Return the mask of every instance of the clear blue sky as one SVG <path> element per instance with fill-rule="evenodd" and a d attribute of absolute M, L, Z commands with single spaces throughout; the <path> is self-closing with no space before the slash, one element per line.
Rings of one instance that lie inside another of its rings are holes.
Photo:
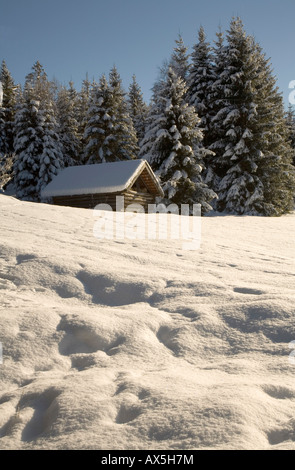
<path fill-rule="evenodd" d="M 226 31 L 232 16 L 241 16 L 247 33 L 254 35 L 271 61 L 278 85 L 287 103 L 289 91 L 288 86 L 290 81 L 295 79 L 295 4 L 294 0 L 0 0 L 0 61 L 5 60 L 16 83 L 23 83 L 33 64 L 39 60 L 44 67 L 49 79 L 55 78 L 66 85 L 71 79 L 79 90 L 87 71 L 90 79 L 98 79 L 102 73 L 108 74 L 111 68 L 115 63 L 123 80 L 123 84 L 126 90 L 134 73 L 147 101 L 150 96 L 150 90 L 158 74 L 158 68 L 164 60 L 169 58 L 179 32 L 191 52 L 193 44 L 197 41 L 197 31 L 202 24 L 210 42 L 214 41 L 218 26 Z"/>

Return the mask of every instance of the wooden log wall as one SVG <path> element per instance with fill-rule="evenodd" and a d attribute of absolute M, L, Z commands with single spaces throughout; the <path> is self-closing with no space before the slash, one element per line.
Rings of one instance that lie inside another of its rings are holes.
<path fill-rule="evenodd" d="M 153 204 L 155 200 L 154 196 L 148 193 L 142 192 L 137 192 L 132 190 L 128 190 L 122 193 L 115 193 L 93 194 L 76 195 L 66 196 L 59 196 L 53 197 L 53 203 L 56 205 L 68 206 L 73 207 L 93 209 L 96 205 L 101 204 L 108 204 L 114 212 L 116 209 L 116 196 L 124 196 L 124 210 L 126 210 L 126 207 L 131 204 L 139 204 L 143 206 L 146 213 L 148 210 L 148 204 Z"/>

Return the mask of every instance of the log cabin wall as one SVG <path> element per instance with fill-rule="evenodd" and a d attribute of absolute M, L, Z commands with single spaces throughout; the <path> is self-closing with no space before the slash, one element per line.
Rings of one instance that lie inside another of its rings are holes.
<path fill-rule="evenodd" d="M 152 204 L 155 203 L 155 196 L 147 192 L 138 192 L 130 189 L 125 191 L 122 195 L 124 196 L 124 210 L 126 210 L 126 207 L 131 204 L 139 204 L 144 207 L 145 212 L 148 212 L 148 204 Z"/>
<path fill-rule="evenodd" d="M 77 195 L 65 196 L 57 196 L 53 197 L 53 203 L 56 205 L 68 206 L 72 207 L 93 209 L 96 205 L 101 204 L 109 204 L 114 212 L 116 209 L 116 196 L 124 196 L 124 210 L 126 210 L 126 207 L 131 204 L 139 204 L 143 206 L 146 213 L 148 210 L 148 204 L 153 204 L 155 201 L 155 197 L 151 194 L 147 192 L 138 192 L 130 189 L 120 193 L 114 193 L 92 194 Z"/>

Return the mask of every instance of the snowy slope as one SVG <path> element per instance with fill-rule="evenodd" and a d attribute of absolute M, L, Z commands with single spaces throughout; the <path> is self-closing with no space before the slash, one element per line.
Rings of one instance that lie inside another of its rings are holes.
<path fill-rule="evenodd" d="M 1 225 L 0 230 L 0 338 L 3 348 L 3 362 L 0 366 L 0 449 L 295 449 L 295 366 L 288 343 L 295 340 L 294 243 L 295 215 L 278 218 L 220 216 L 202 218 L 202 247 L 195 251 L 184 251 L 179 240 L 98 240 L 93 235 L 93 211 L 22 202 L 0 194 Z"/>

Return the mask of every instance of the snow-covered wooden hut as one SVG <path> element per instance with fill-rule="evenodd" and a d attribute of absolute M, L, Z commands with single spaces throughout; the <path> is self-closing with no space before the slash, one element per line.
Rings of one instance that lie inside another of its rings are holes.
<path fill-rule="evenodd" d="M 51 199 L 54 204 L 59 205 L 86 208 L 93 208 L 98 204 L 107 204 L 111 206 L 113 210 L 116 210 L 116 196 L 124 196 L 124 211 L 128 205 L 135 203 L 140 204 L 147 210 L 148 204 L 154 203 L 157 196 L 163 197 L 163 191 L 157 179 L 150 166 L 146 160 L 130 160 L 116 162 L 76 166 L 68 167 L 62 170 L 53 179 L 43 190 L 41 194 L 42 199 Z"/>

